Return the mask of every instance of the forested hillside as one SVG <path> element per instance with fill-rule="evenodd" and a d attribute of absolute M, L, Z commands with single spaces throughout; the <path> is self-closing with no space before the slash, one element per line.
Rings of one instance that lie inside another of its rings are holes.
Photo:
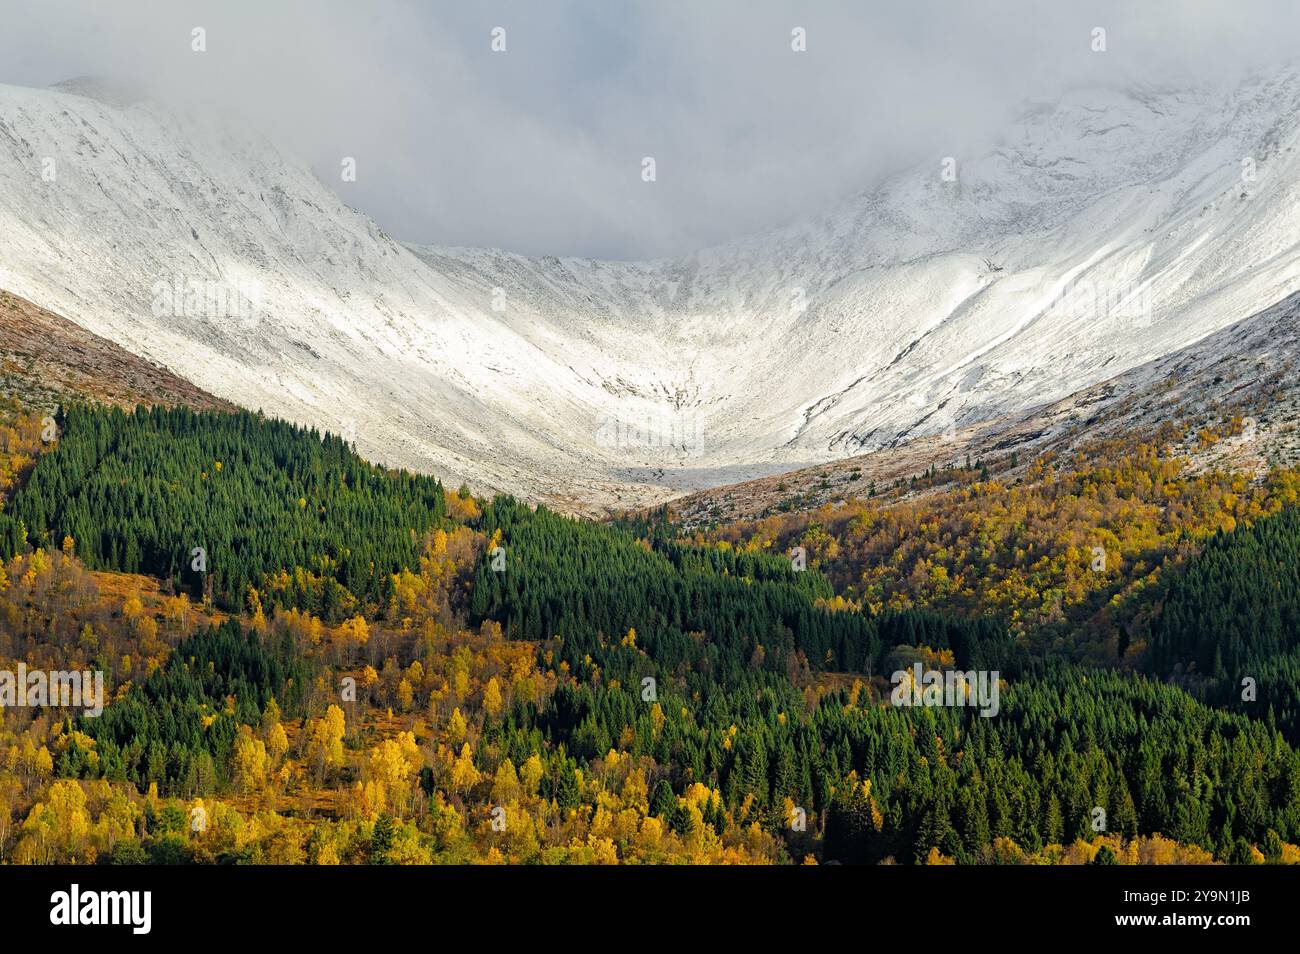
<path fill-rule="evenodd" d="M 1300 741 L 1300 509 L 1294 506 L 1250 526 L 1215 536 L 1172 583 L 1151 637 L 1152 668 L 1159 674 L 1173 676 L 1212 703 L 1245 711 L 1268 711 L 1293 742 Z"/>
<path fill-rule="evenodd" d="M 949 493 L 912 498 L 907 489 L 863 488 L 863 495 L 811 511 L 716 527 L 694 535 L 695 541 L 720 543 L 747 552 L 786 552 L 797 545 L 806 551 L 809 566 L 823 572 L 847 601 L 868 611 L 931 607 L 963 617 L 997 619 L 1037 654 L 1062 656 L 1099 665 L 1144 668 L 1153 619 L 1158 618 L 1166 578 L 1177 578 L 1185 564 L 1215 533 L 1226 533 L 1300 503 L 1300 470 L 1276 468 L 1260 481 L 1230 470 L 1190 471 L 1171 448 L 1179 434 L 1171 431 L 1163 440 L 1132 443 L 1106 440 L 1068 459 L 1049 454 L 1028 463 L 1024 477 L 1004 481 L 992 462 L 972 461 L 964 468 L 913 478 L 918 487 L 931 479 L 955 485 Z M 1204 441 L 1221 439 L 1207 431 Z"/>
<path fill-rule="evenodd" d="M 0 516 L 11 550 L 0 569 L 0 651 L 5 663 L 104 671 L 108 700 L 99 717 L 67 707 L 5 709 L 0 726 L 0 859 L 33 862 L 532 863 L 1039 862 L 1300 861 L 1300 755 L 1285 739 L 1290 711 L 1232 712 L 1188 674 L 1213 670 L 1220 623 L 1201 609 L 1235 584 L 1224 567 L 1268 582 L 1243 588 L 1232 605 L 1264 622 L 1222 643 L 1222 667 L 1294 665 L 1294 512 L 1263 520 L 1288 482 L 1244 492 L 1244 529 L 1160 562 L 1167 603 L 1148 655 L 1187 685 L 1078 662 L 1054 648 L 1096 633 L 1057 618 L 1048 641 L 1020 617 L 982 611 L 977 590 L 921 600 L 864 600 L 834 561 L 833 535 L 806 527 L 795 537 L 683 538 L 667 520 L 578 521 L 504 497 L 488 502 L 362 463 L 340 440 L 253 415 L 76 408 L 61 417 L 59 442 L 33 449 Z M 998 704 L 892 705 L 892 673 L 916 667 L 927 674 L 993 670 Z M 1109 493 L 1096 469 L 1086 479 L 1059 474 L 1031 509 L 1113 494 L 1118 513 L 1144 512 L 1143 471 L 1117 469 Z M 1220 477 L 1189 485 L 1170 472 L 1160 492 L 1208 500 Z M 1108 593 L 1127 593 L 1138 578 L 1122 545 Z M 1006 575 L 998 550 L 985 529 L 984 567 Z M 984 510 L 996 492 L 974 487 L 959 504 Z M 206 574 L 188 565 L 194 546 L 206 550 Z M 919 519 L 863 509 L 875 523 Z M 785 552 L 785 543 L 806 547 L 809 566 Z"/>
<path fill-rule="evenodd" d="M 60 438 L 57 452 L 42 457 L 0 527 L 0 544 L 13 552 L 19 523 L 33 546 L 57 546 L 69 536 L 80 559 L 92 569 L 146 574 L 171 580 L 176 587 L 235 611 L 254 601 L 309 610 L 331 620 L 387 605 L 393 572 L 415 563 L 418 531 L 442 527 L 447 513 L 442 488 L 434 478 L 380 470 L 361 461 L 341 439 L 247 413 L 198 413 L 183 407 L 142 409 L 130 414 L 116 409 L 74 407 L 59 415 Z"/>
<path fill-rule="evenodd" d="M 932 848 L 966 862 L 984 858 L 996 838 L 1031 850 L 1087 837 L 1096 807 L 1108 813 L 1110 831 L 1133 835 L 1159 831 L 1225 854 L 1276 836 L 1289 841 L 1300 835 L 1300 762 L 1272 729 L 1205 709 L 1178 690 L 1124 675 L 1029 664 L 1006 630 L 986 621 L 961 621 L 916 611 L 869 616 L 825 603 L 830 586 L 817 572 L 794 572 L 788 559 L 768 554 L 694 548 L 662 539 L 641 543 L 613 529 L 583 524 L 498 501 L 483 515 L 509 559 L 495 572 L 488 557 L 480 566 L 474 602 L 526 639 L 556 639 L 580 686 L 552 696 L 539 724 L 549 736 L 569 739 L 570 752 L 592 758 L 618 744 L 620 730 L 639 723 L 641 678 L 658 676 L 663 723 L 658 732 L 632 733 L 632 751 L 651 753 L 678 791 L 704 779 L 718 786 L 722 808 L 779 829 L 787 812 L 802 805 L 827 821 L 830 858 L 923 860 Z M 909 662 L 914 657 L 947 660 L 947 666 L 1000 669 L 1008 687 L 999 717 L 984 719 L 969 709 L 898 710 L 878 705 L 883 685 L 869 674 Z M 870 832 L 854 829 L 858 781 L 869 795 Z M 824 670 L 847 670 L 863 678 L 847 689 L 828 691 Z M 1245 820 L 1236 806 L 1268 804 L 1276 792 L 1279 806 Z M 1266 750 L 1281 761 L 1259 771 L 1252 760 Z M 610 594 L 598 603 L 582 596 Z"/>

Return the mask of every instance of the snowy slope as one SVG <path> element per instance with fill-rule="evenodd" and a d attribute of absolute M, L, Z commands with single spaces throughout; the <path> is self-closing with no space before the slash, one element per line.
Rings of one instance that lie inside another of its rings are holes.
<path fill-rule="evenodd" d="M 490 250 L 403 246 L 343 202 L 301 163 L 260 141 L 175 118 L 150 105 L 112 106 L 83 95 L 0 86 L 0 286 L 44 305 L 236 402 L 348 433 L 371 458 L 565 503 L 641 503 L 675 492 L 871 450 L 1044 404 L 1200 340 L 1300 289 L 1300 74 L 1290 71 L 1229 90 L 1189 89 L 1078 92 L 1031 112 L 983 157 L 956 157 L 957 181 L 944 181 L 940 158 L 812 219 L 677 260 L 630 263 L 523 257 Z M 249 293 L 237 316 L 156 314 L 157 283 L 214 281 Z M 45 157 L 56 159 L 57 180 L 42 181 Z"/>
<path fill-rule="evenodd" d="M 872 487 L 908 486 L 904 500 L 945 493 L 969 481 L 961 472 L 967 460 L 987 463 L 1002 484 L 1025 477 L 1045 455 L 1068 462 L 1078 454 L 1093 456 L 1107 442 L 1152 442 L 1170 449 L 1192 473 L 1213 469 L 1265 476 L 1271 468 L 1300 466 L 1300 291 L 1269 308 L 1210 335 L 1189 346 L 1054 401 L 1017 414 L 910 441 L 904 445 L 748 481 L 701 490 L 673 500 L 673 509 L 687 526 L 758 519 L 793 510 L 811 512 L 869 492 Z M 928 472 L 940 475 L 911 489 L 911 480 Z M 1223 439 L 1204 441 L 1207 432 Z"/>

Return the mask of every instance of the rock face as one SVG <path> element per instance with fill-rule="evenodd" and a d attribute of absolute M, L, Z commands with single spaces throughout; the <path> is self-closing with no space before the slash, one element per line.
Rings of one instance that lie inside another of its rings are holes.
<path fill-rule="evenodd" d="M 118 346 L 61 317 L 7 292 L 0 291 L 0 397 L 13 397 L 31 408 L 46 411 L 71 402 L 91 400 L 126 408 L 141 405 L 183 405 L 198 410 L 235 411 L 235 406 L 212 396 L 185 379 L 125 351 Z"/>
<path fill-rule="evenodd" d="M 176 372 L 220 398 L 348 435 L 369 458 L 569 507 L 644 504 L 690 490 L 856 455 L 1028 411 L 1182 350 L 1300 290 L 1300 76 L 1290 70 L 1231 89 L 1093 90 L 1029 112 L 985 156 L 938 158 L 822 215 L 681 259 L 634 263 L 523 257 L 500 251 L 401 245 L 344 202 L 305 165 L 263 141 L 80 84 L 69 91 L 0 88 L 0 285 Z"/>

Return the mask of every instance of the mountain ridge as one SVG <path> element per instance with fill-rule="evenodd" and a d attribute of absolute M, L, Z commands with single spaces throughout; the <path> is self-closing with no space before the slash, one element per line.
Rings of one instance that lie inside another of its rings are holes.
<path fill-rule="evenodd" d="M 1052 108 L 1032 111 L 987 155 L 957 161 L 947 182 L 942 162 L 898 175 L 828 212 L 683 258 L 627 263 L 398 243 L 296 160 L 271 145 L 212 130 L 144 103 L 120 109 L 73 94 L 0 87 L 0 218 L 10 239 L 0 266 L 0 286 L 46 306 L 228 400 L 345 434 L 373 459 L 576 509 L 646 505 L 700 488 L 886 448 L 1027 411 L 1184 348 L 1280 300 L 1300 286 L 1300 191 L 1296 175 L 1300 79 L 1291 70 L 1220 95 L 1204 89 L 1071 92 Z M 156 289 L 175 278 L 248 290 L 249 315 L 156 315 Z M 56 182 L 39 178 L 45 157 L 60 167 Z"/>

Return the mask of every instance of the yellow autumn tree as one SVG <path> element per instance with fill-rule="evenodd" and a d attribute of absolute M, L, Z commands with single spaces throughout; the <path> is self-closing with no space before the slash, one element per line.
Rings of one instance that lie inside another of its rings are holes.
<path fill-rule="evenodd" d="M 233 778 L 235 786 L 241 793 L 248 794 L 262 791 L 266 785 L 271 769 L 271 760 L 265 744 L 254 736 L 250 726 L 240 726 L 233 753 Z"/>
<path fill-rule="evenodd" d="M 521 783 L 526 793 L 530 795 L 536 795 L 539 789 L 540 783 L 544 775 L 544 767 L 539 756 L 534 752 L 524 763 L 519 772 Z"/>
<path fill-rule="evenodd" d="M 458 707 L 453 709 L 452 714 L 448 721 L 445 732 L 447 741 L 453 745 L 462 743 L 466 737 L 467 729 L 467 724 Z"/>
<path fill-rule="evenodd" d="M 399 682 L 395 692 L 397 706 L 399 711 L 408 712 L 412 709 L 414 700 L 414 693 L 411 684 L 408 679 L 402 678 Z"/>
<path fill-rule="evenodd" d="M 489 679 L 484 689 L 483 704 L 485 712 L 492 717 L 498 716 L 503 709 L 504 703 L 497 678 L 494 676 Z"/>
<path fill-rule="evenodd" d="M 500 763 L 495 774 L 492 787 L 492 800 L 499 805 L 510 804 L 518 800 L 521 792 L 519 780 L 516 770 L 512 762 L 507 758 Z"/>
<path fill-rule="evenodd" d="M 451 787 L 454 792 L 463 792 L 467 791 L 480 781 L 481 776 L 473 760 L 473 755 L 467 742 L 462 747 L 459 755 L 453 764 L 451 772 Z"/>
<path fill-rule="evenodd" d="M 357 614 L 341 624 L 337 632 L 338 639 L 344 650 L 350 653 L 357 651 L 364 647 L 369 641 L 369 627 L 364 618 Z"/>
<path fill-rule="evenodd" d="M 308 751 L 308 759 L 319 778 L 323 778 L 328 771 L 343 764 L 343 740 L 345 732 L 345 724 L 344 713 L 339 706 L 332 704 L 328 707 L 325 717 L 312 721 Z"/>
<path fill-rule="evenodd" d="M 410 798 L 414 779 L 422 760 L 412 732 L 402 732 L 394 739 L 385 739 L 370 750 L 368 767 L 372 786 L 377 795 L 371 795 L 372 801 L 388 808 L 395 815 L 399 816 L 406 811 Z"/>

